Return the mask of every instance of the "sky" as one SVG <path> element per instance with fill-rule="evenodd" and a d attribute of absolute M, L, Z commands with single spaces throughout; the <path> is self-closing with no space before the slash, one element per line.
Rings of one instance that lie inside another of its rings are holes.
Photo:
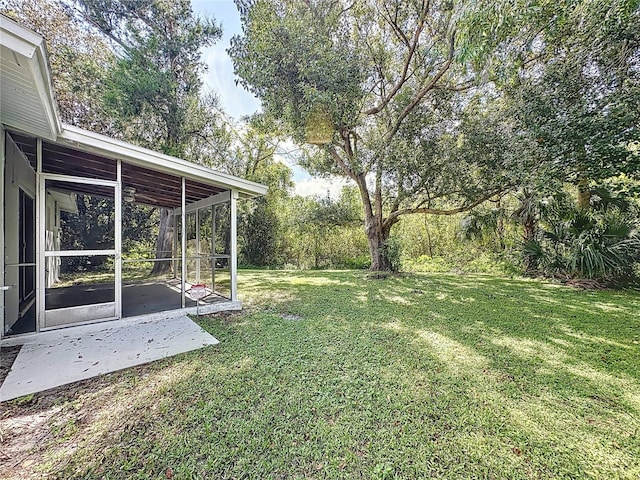
<path fill-rule="evenodd" d="M 261 109 L 260 101 L 236 82 L 231 60 L 226 51 L 229 47 L 231 38 L 242 33 L 239 14 L 232 0 L 192 0 L 193 9 L 196 14 L 206 16 L 212 16 L 222 25 L 223 35 L 222 39 L 212 46 L 203 49 L 202 58 L 208 69 L 203 79 L 205 89 L 214 91 L 219 97 L 222 109 L 229 115 L 236 119 L 249 115 Z M 275 155 L 278 159 L 289 166 L 293 172 L 293 179 L 295 183 L 295 193 L 299 195 L 324 196 L 328 194 L 333 198 L 337 198 L 347 181 L 339 178 L 328 179 L 314 178 L 296 164 L 291 156 L 281 155 Z M 283 150 L 291 150 L 292 145 L 285 145 Z"/>

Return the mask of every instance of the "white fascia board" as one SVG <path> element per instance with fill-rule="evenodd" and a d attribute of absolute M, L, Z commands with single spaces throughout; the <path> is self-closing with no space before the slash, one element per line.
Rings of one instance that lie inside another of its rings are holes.
<path fill-rule="evenodd" d="M 267 191 L 267 186 L 213 170 L 179 158 L 173 157 L 141 147 L 73 126 L 62 124 L 62 131 L 57 140 L 58 143 L 91 153 L 122 160 L 131 164 L 216 186 L 221 188 L 238 190 L 248 197 L 253 197 L 265 195 Z"/>
<path fill-rule="evenodd" d="M 62 128 L 57 104 L 55 97 L 44 38 L 32 31 L 22 26 L 5 16 L 0 14 L 0 44 L 25 58 L 29 65 L 45 114 L 47 123 L 51 129 L 47 138 L 54 141 Z"/>
<path fill-rule="evenodd" d="M 57 103 L 54 92 L 46 50 L 43 43 L 42 48 L 37 50 L 35 57 L 30 60 L 34 77 L 45 114 L 52 133 L 50 139 L 55 140 L 62 130 L 62 122 L 61 122 Z"/>
<path fill-rule="evenodd" d="M 41 46 L 43 38 L 34 32 L 21 26 L 4 15 L 0 15 L 0 44 L 29 59 L 33 57 L 37 48 Z"/>

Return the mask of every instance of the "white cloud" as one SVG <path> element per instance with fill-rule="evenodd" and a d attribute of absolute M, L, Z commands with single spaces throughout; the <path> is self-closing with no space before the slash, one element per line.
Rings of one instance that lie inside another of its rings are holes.
<path fill-rule="evenodd" d="M 333 199 L 339 198 L 342 188 L 350 182 L 346 179 L 338 177 L 331 177 L 329 178 L 311 178 L 296 182 L 294 193 L 301 196 L 317 196 L 324 197 L 328 194 Z"/>
<path fill-rule="evenodd" d="M 221 101 L 223 109 L 229 114 L 236 119 L 242 116 L 251 114 L 260 109 L 260 102 L 251 94 L 235 83 L 236 78 L 233 72 L 233 66 L 231 60 L 225 50 L 228 46 L 220 43 L 203 50 L 202 58 L 208 67 L 208 70 L 204 76 L 203 81 L 206 88 L 214 91 L 219 97 Z"/>
<path fill-rule="evenodd" d="M 213 90 L 219 97 L 223 108 L 228 114 L 237 119 L 242 116 L 251 114 L 259 110 L 261 106 L 260 101 L 240 85 L 236 84 L 236 78 L 233 71 L 233 64 L 226 50 L 230 45 L 231 37 L 242 33 L 241 24 L 239 14 L 232 0 L 192 0 L 192 5 L 196 14 L 214 18 L 218 22 L 222 24 L 223 36 L 221 40 L 210 46 L 203 49 L 201 53 L 201 60 L 207 65 L 208 71 L 201 77 L 206 89 Z"/>

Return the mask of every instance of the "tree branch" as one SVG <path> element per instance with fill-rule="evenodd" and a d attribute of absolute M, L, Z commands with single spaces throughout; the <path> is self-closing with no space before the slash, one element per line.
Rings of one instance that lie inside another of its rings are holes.
<path fill-rule="evenodd" d="M 383 98 L 378 105 L 363 112 L 368 115 L 376 114 L 383 110 L 407 81 L 410 76 L 408 74 L 411 63 L 419 43 L 420 37 L 424 27 L 428 6 L 422 11 L 411 42 L 407 38 L 395 22 L 390 18 L 384 17 L 395 32 L 400 35 L 408 49 L 400 78 L 388 94 L 383 96 Z"/>
<path fill-rule="evenodd" d="M 422 213 L 436 215 L 452 215 L 470 210 L 491 198 L 492 197 L 499 194 L 510 187 L 503 187 L 497 190 L 495 190 L 485 195 L 471 203 L 466 205 L 451 209 L 438 209 L 423 207 L 409 208 L 392 212 L 384 221 L 384 225 L 397 223 L 399 217 L 403 215 Z"/>
<path fill-rule="evenodd" d="M 375 193 L 376 217 L 381 220 L 383 218 L 382 191 L 382 162 L 378 160 L 376 167 Z"/>
<path fill-rule="evenodd" d="M 410 104 L 405 107 L 396 120 L 391 130 L 385 136 L 385 141 L 388 141 L 395 136 L 404 120 L 411 112 L 422 100 L 430 90 L 432 90 L 439 80 L 449 69 L 453 61 L 455 46 L 455 30 L 451 35 L 447 59 L 443 65 L 436 74 L 417 94 Z"/>
<path fill-rule="evenodd" d="M 344 173 L 352 179 L 357 182 L 357 176 L 353 169 L 349 167 L 346 163 L 338 153 L 333 145 L 327 145 L 325 148 L 338 165 L 343 171 Z"/>

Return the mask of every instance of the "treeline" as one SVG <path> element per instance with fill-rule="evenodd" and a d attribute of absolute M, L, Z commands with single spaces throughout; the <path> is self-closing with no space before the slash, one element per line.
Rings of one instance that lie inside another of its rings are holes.
<path fill-rule="evenodd" d="M 314 145 L 301 163 L 311 172 L 344 176 L 354 183 L 361 205 L 361 222 L 373 270 L 397 270 L 403 259 L 426 264 L 440 246 L 443 232 L 448 232 L 446 259 L 462 259 L 474 247 L 526 273 L 621 282 L 634 278 L 640 256 L 638 201 L 640 164 L 640 2 L 619 0 L 538 2 L 520 1 L 401 2 L 382 0 L 368 2 L 237 0 L 243 23 L 243 33 L 233 38 L 230 52 L 242 84 L 262 100 L 264 115 L 300 144 Z M 425 231 L 429 253 L 417 252 L 425 245 L 408 232 L 421 223 L 414 217 L 424 217 L 435 229 Z"/>
<path fill-rule="evenodd" d="M 392 256 L 396 269 L 411 271 L 466 273 L 489 273 L 505 275 L 542 275 L 563 280 L 582 278 L 596 279 L 607 284 L 626 284 L 637 281 L 640 270 L 640 246 L 638 238 L 640 203 L 635 195 L 619 194 L 613 196 L 609 190 L 594 190 L 591 197 L 592 209 L 587 213 L 576 210 L 577 192 L 568 189 L 559 194 L 535 200 L 511 193 L 487 202 L 472 211 L 449 216 L 415 215 L 402 219 L 389 240 L 394 249 Z M 269 197 L 259 200 L 240 214 L 240 264 L 246 267 L 309 269 L 368 269 L 371 265 L 367 241 L 362 228 L 361 207 L 355 187 L 344 187 L 340 198 L 284 196 L 272 204 Z"/>
<path fill-rule="evenodd" d="M 221 39 L 221 28 L 214 19 L 195 16 L 190 1 L 116 0 L 53 2 L 42 0 L 6 0 L 2 11 L 47 37 L 54 84 L 64 121 L 269 185 L 268 196 L 243 205 L 240 214 L 240 260 L 244 265 L 303 268 L 437 269 L 451 271 L 496 271 L 573 278 L 589 278 L 608 283 L 630 282 L 637 276 L 640 259 L 640 3 L 636 0 L 567 0 L 547 2 L 501 0 L 444 2 L 236 0 L 244 28 L 228 48 L 241 84 L 261 99 L 264 113 L 237 122 L 221 112 L 214 93 L 203 91 L 201 49 Z M 290 139 L 298 146 L 295 161 L 313 174 L 350 178 L 350 185 L 338 199 L 292 196 L 292 172 L 279 158 Z M 168 238 L 161 225 L 156 241 Z"/>

